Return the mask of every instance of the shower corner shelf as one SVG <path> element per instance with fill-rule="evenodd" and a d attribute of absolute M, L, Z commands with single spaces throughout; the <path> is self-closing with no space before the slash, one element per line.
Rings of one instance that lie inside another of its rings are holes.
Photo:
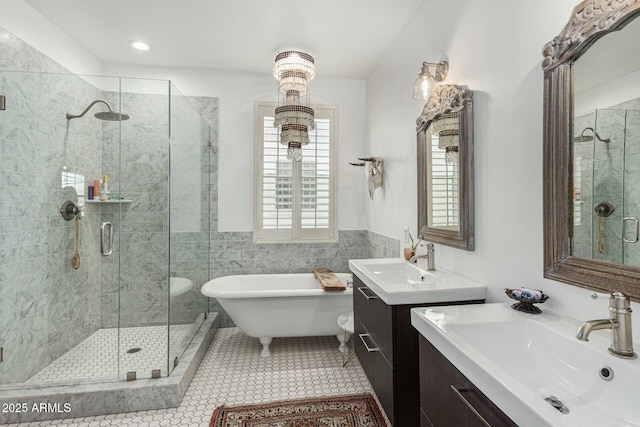
<path fill-rule="evenodd" d="M 131 199 L 122 199 L 106 200 L 102 201 L 93 199 L 95 200 L 86 200 L 86 203 L 91 204 L 129 204 L 133 202 Z"/>

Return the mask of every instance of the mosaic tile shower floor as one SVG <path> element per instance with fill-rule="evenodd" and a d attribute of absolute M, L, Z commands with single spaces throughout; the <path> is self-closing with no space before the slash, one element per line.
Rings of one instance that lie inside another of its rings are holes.
<path fill-rule="evenodd" d="M 107 380 L 114 379 L 119 370 L 121 378 L 126 378 L 126 372 L 136 371 L 139 378 L 147 378 L 151 376 L 151 370 L 160 368 L 162 376 L 166 376 L 167 368 L 167 326 L 154 326 L 150 327 L 141 327 L 121 328 L 119 338 L 117 328 L 100 329 L 25 382 L 29 384 L 43 384 L 65 382 L 88 378 L 95 380 Z M 171 355 L 177 355 L 191 337 L 193 325 L 171 325 Z M 140 352 L 126 353 L 131 348 L 141 348 Z M 120 349 L 118 352 L 118 338 L 120 339 Z"/>
<path fill-rule="evenodd" d="M 256 403 L 269 401 L 329 395 L 350 394 L 369 392 L 373 394 L 372 388 L 356 358 L 352 359 L 346 367 L 342 368 L 342 354 L 337 350 L 338 342 L 335 337 L 316 337 L 275 339 L 271 345 L 272 358 L 261 358 L 259 354 L 261 347 L 257 339 L 248 337 L 237 328 L 224 328 L 218 330 L 180 406 L 176 408 L 62 420 L 33 422 L 11 425 L 15 427 L 61 425 L 76 427 L 126 426 L 147 427 L 174 425 L 194 427 L 207 427 L 214 409 L 222 403 L 229 404 Z"/>

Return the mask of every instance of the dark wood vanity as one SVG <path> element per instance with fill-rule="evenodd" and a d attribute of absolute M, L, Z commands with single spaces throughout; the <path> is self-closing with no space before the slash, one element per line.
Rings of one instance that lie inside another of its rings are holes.
<path fill-rule="evenodd" d="M 373 292 L 361 279 L 354 275 L 354 338 L 355 352 L 389 419 L 394 427 L 415 427 L 420 425 L 420 397 L 418 342 L 419 333 L 411 326 L 410 308 L 418 307 L 483 303 L 485 300 L 475 300 L 455 302 L 406 304 L 398 305 L 388 305 Z"/>
<path fill-rule="evenodd" d="M 425 338 L 420 334 L 419 339 L 419 359 L 420 427 L 447 427 L 451 426 L 484 427 L 517 426 L 514 422 L 508 417 L 476 387 L 443 355 Z"/>

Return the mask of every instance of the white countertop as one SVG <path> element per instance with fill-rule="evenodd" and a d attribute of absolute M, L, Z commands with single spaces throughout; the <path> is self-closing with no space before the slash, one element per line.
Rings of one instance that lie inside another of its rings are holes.
<path fill-rule="evenodd" d="M 384 259 L 367 259 L 349 260 L 349 269 L 386 303 L 392 305 L 429 303 L 452 302 L 471 300 L 484 300 L 486 296 L 486 286 L 470 279 L 449 271 L 441 269 L 429 272 L 398 258 L 388 258 Z M 415 269 L 417 276 L 413 278 L 403 278 L 401 272 L 392 275 L 388 270 L 384 275 L 380 273 L 385 267 L 409 270 Z"/>
<path fill-rule="evenodd" d="M 581 321 L 545 308 L 541 304 L 542 314 L 535 315 L 519 312 L 510 308 L 511 302 L 475 305 L 415 308 L 411 310 L 411 324 L 491 400 L 517 424 L 525 426 L 640 426 L 640 408 L 637 396 L 637 385 L 640 380 L 640 360 L 621 359 L 608 353 L 607 349 L 610 344 L 610 331 L 596 331 L 590 337 L 588 342 L 576 340 L 575 335 Z M 563 415 L 544 400 L 553 394 L 569 408 L 569 413 Z M 609 366 L 615 374 L 611 381 L 602 380 L 598 375 L 603 366 Z"/>

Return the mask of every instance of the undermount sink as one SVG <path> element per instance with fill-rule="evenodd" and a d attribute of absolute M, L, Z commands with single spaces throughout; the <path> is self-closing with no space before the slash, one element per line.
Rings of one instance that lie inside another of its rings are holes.
<path fill-rule="evenodd" d="M 349 269 L 357 276 L 386 303 L 390 305 L 447 302 L 475 300 L 484 300 L 486 296 L 486 286 L 464 277 L 443 269 L 428 271 L 416 265 L 397 258 L 371 259 L 349 260 Z"/>
<path fill-rule="evenodd" d="M 578 341 L 574 336 L 581 322 L 546 309 L 539 316 L 513 311 L 508 304 L 486 304 L 476 306 L 421 308 L 411 310 L 412 324 L 424 336 L 485 394 L 519 425 L 575 426 L 580 425 L 623 426 L 640 426 L 640 409 L 635 391 L 640 380 L 640 361 L 617 358 L 608 353 L 609 331 L 594 332 L 588 342 Z M 545 400 L 553 395 L 569 410 L 564 415 Z"/>

